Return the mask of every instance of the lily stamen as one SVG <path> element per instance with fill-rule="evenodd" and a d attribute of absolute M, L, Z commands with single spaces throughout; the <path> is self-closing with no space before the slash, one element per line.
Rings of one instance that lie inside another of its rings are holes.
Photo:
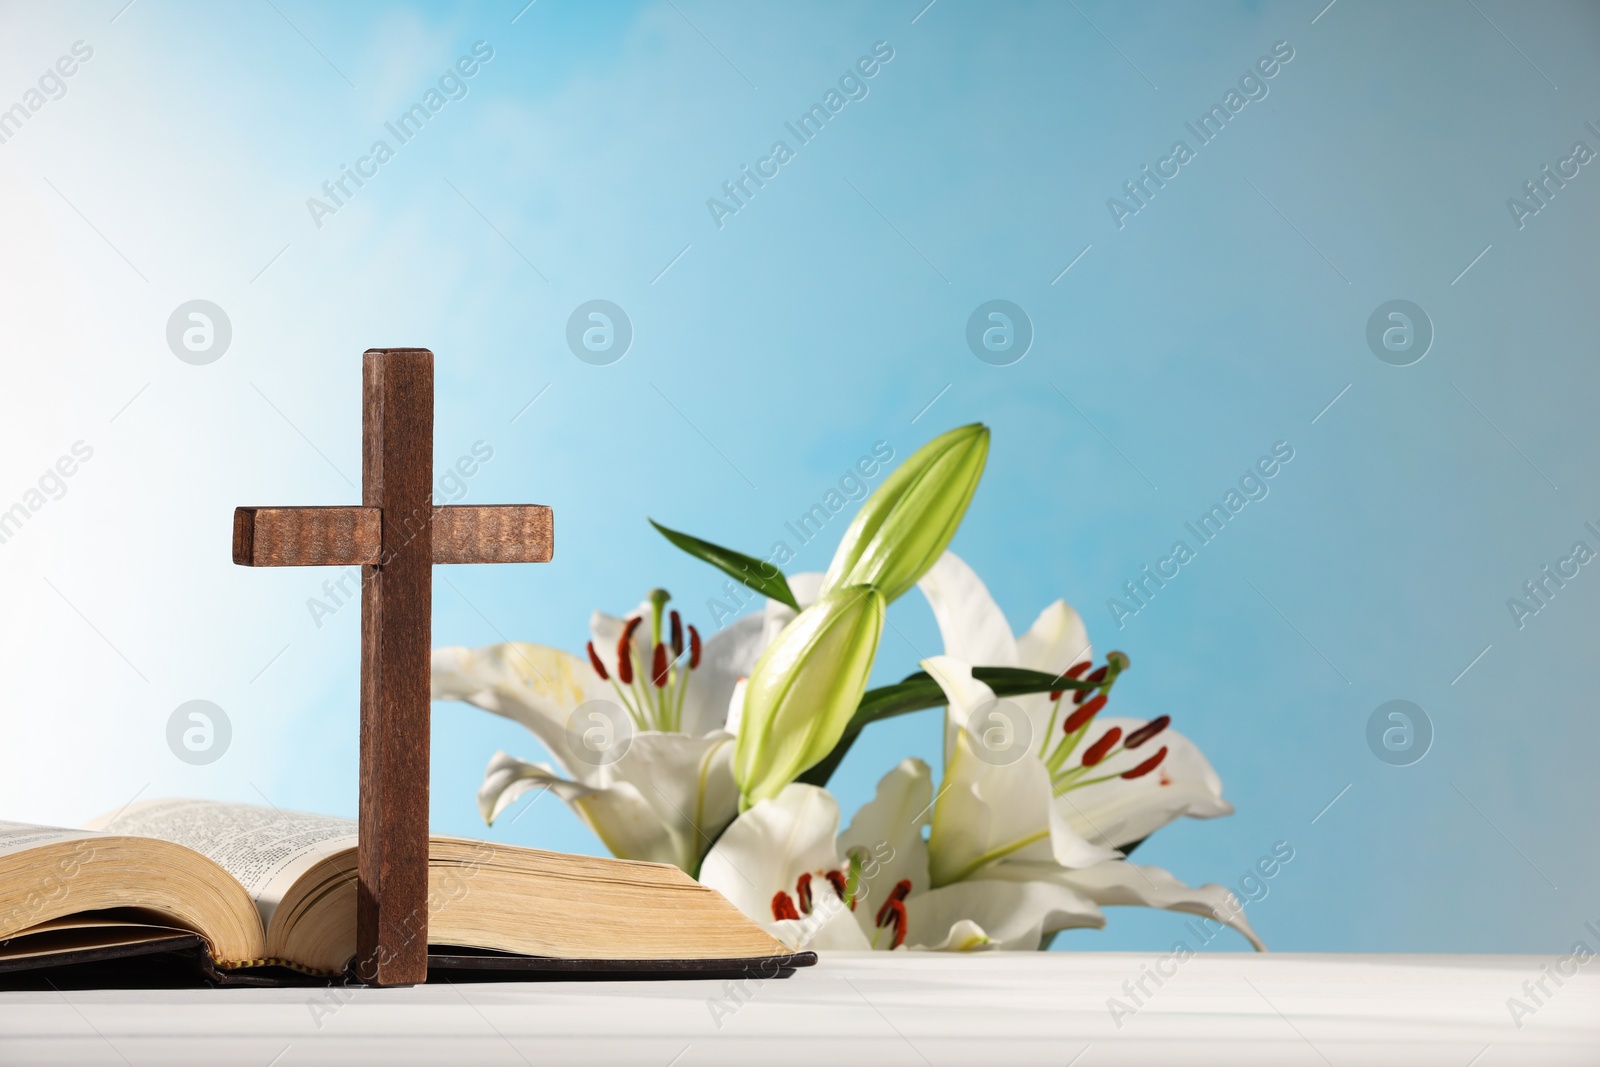
<path fill-rule="evenodd" d="M 800 916 L 795 906 L 794 902 L 786 892 L 781 890 L 774 894 L 771 904 L 773 916 L 776 921 L 789 920 L 798 920 Z"/>
<path fill-rule="evenodd" d="M 844 873 L 836 869 L 825 872 L 824 876 L 833 888 L 841 902 L 845 902 L 851 910 L 855 910 L 856 902 L 848 892 L 848 880 Z"/>
<path fill-rule="evenodd" d="M 867 854 L 865 847 L 859 845 L 850 849 L 846 855 L 845 889 L 839 894 L 853 912 L 856 908 L 858 891 L 860 886 Z"/>
<path fill-rule="evenodd" d="M 632 685 L 634 680 L 632 648 L 632 636 L 635 629 L 640 625 L 642 618 L 638 616 L 629 618 L 617 643 L 618 679 L 624 685 Z"/>
<path fill-rule="evenodd" d="M 1168 752 L 1167 747 L 1163 746 L 1154 756 L 1130 770 L 1123 773 L 1120 777 L 1130 780 L 1145 776 L 1155 770 L 1164 760 Z"/>
<path fill-rule="evenodd" d="M 1171 719 L 1170 715 L 1162 715 L 1129 734 L 1124 744 L 1125 748 L 1130 750 L 1138 748 L 1146 742 L 1161 733 L 1170 725 Z"/>
<path fill-rule="evenodd" d="M 1099 683 L 1105 681 L 1108 671 L 1108 666 L 1102 666 L 1087 676 L 1084 680 L 1091 683 Z M 1075 691 L 1073 700 L 1075 704 L 1082 704 L 1092 689 L 1079 689 Z"/>
<path fill-rule="evenodd" d="M 658 689 L 665 687 L 668 679 L 669 669 L 665 646 L 658 643 L 653 647 L 652 682 Z"/>
<path fill-rule="evenodd" d="M 907 915 L 904 901 L 912 887 L 910 879 L 902 879 L 895 886 L 875 916 L 875 924 L 880 930 L 888 926 L 893 928 L 891 949 L 900 947 L 905 941 L 907 930 Z"/>
<path fill-rule="evenodd" d="M 1064 724 L 1064 732 L 1069 735 L 1076 733 L 1086 725 L 1106 704 L 1109 698 L 1104 694 L 1100 694 L 1077 708 L 1069 715 Z"/>
<path fill-rule="evenodd" d="M 1052 704 L 1050 722 L 1045 732 L 1039 755 L 1041 759 L 1045 758 L 1051 738 L 1055 729 L 1055 725 L 1061 706 L 1060 700 L 1066 690 L 1050 691 L 1049 698 Z M 1075 680 L 1087 670 L 1092 665 L 1091 661 L 1085 660 L 1075 664 L 1062 673 L 1061 678 Z"/>
<path fill-rule="evenodd" d="M 1082 767 L 1092 767 L 1103 761 L 1122 736 L 1122 730 L 1118 727 L 1112 727 L 1085 752 L 1081 761 Z"/>

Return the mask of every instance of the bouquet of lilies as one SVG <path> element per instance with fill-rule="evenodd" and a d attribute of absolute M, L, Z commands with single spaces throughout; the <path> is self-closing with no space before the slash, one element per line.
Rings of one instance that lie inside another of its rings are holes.
<path fill-rule="evenodd" d="M 1168 715 L 1146 721 L 1107 714 L 1111 692 L 1130 659 L 1113 650 L 1098 667 L 1081 617 L 1058 598 L 1022 634 L 1015 633 L 975 571 L 947 549 L 984 472 L 990 431 L 977 423 L 947 432 L 918 450 L 862 503 L 825 573 L 785 575 L 771 564 L 658 525 L 670 542 L 766 596 L 766 607 L 703 639 L 658 588 L 623 618 L 595 611 L 582 654 L 524 642 L 433 651 L 433 697 L 460 700 L 524 724 L 558 765 L 527 762 L 500 751 L 490 760 L 477 800 L 488 823 L 532 789 L 550 790 L 572 807 L 617 857 L 674 864 L 712 887 L 794 949 L 1040 949 L 1062 929 L 1104 926 L 1103 905 L 1142 905 L 1193 913 L 1232 926 L 1260 950 L 1237 899 L 1221 885 L 1188 886 L 1163 869 L 1131 863 L 1126 856 L 1150 834 L 1181 816 L 1209 818 L 1231 813 L 1216 773 L 1195 745 L 1171 728 Z M 889 770 L 846 828 L 827 782 L 863 729 L 883 718 L 944 706 L 943 765 L 937 778 L 924 761 L 910 757 Z M 867 689 L 888 605 L 915 585 L 933 610 L 945 648 L 898 684 Z"/>

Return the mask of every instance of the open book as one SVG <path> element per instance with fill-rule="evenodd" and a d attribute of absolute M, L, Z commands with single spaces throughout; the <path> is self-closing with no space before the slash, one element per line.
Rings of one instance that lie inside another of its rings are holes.
<path fill-rule="evenodd" d="M 346 973 L 355 957 L 356 825 L 353 821 L 240 804 L 172 799 L 141 802 L 80 831 L 0 821 L 0 973 L 194 949 L 198 966 L 214 980 L 292 973 L 332 980 Z M 758 964 L 783 970 L 815 961 L 811 954 L 794 955 L 715 892 L 670 865 L 578 856 L 448 837 L 430 838 L 428 921 L 430 970 L 633 971 L 672 974 L 740 972 Z"/>

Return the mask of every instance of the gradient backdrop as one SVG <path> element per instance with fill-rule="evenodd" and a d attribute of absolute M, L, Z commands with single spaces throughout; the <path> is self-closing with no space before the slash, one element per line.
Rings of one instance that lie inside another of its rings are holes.
<path fill-rule="evenodd" d="M 1170 713 L 1218 767 L 1236 816 L 1171 826 L 1139 853 L 1190 881 L 1237 882 L 1279 840 L 1296 852 L 1249 915 L 1275 949 L 1556 952 L 1581 937 L 1600 886 L 1594 831 L 1599 569 L 1572 558 L 1600 522 L 1594 279 L 1600 172 L 1572 149 L 1600 150 L 1600 16 L 1591 5 L 1508 3 L 979 4 L 538 3 L 350 5 L 104 1 L 0 6 L 0 108 L 19 104 L 0 146 L 1 509 L 21 502 L 30 517 L 0 545 L 5 678 L 0 814 L 72 824 L 141 795 L 188 794 L 355 814 L 358 609 L 314 619 L 307 603 L 334 572 L 238 569 L 228 555 L 234 505 L 358 502 L 361 350 L 423 345 L 437 352 L 437 467 L 486 446 L 494 457 L 445 494 L 471 502 L 547 502 L 559 516 L 554 565 L 436 570 L 434 643 L 480 645 L 511 637 L 580 649 L 591 609 L 625 612 L 657 583 L 706 631 L 723 577 L 666 545 L 645 515 L 761 555 L 877 441 L 901 458 L 942 429 L 977 419 L 994 428 L 989 470 L 956 542 L 1019 629 L 1058 595 L 1080 608 L 1100 649 L 1123 648 L 1135 664 L 1115 696 L 1124 713 Z M 543 758 L 521 728 L 462 705 L 434 705 L 432 815 L 436 830 L 567 850 L 601 851 L 595 837 L 551 797 L 485 831 L 473 795 L 493 751 Z M 1280 441 L 1294 459 L 1121 628 L 1107 602 L 1134 580 Z M 937 714 L 873 727 L 834 780 L 847 817 L 899 757 L 938 755 Z M 568 316 L 595 298 L 624 308 L 634 334 L 624 358 L 603 367 L 576 359 L 566 340 Z M 233 735 L 223 759 L 192 767 L 168 750 L 168 717 L 192 698 L 225 708 Z M 979 360 L 965 338 L 972 311 L 993 298 L 1020 306 L 1033 334 L 1026 356 L 1006 367 Z M 914 592 L 893 607 L 876 679 L 893 681 L 940 647 L 927 605 Z M 1395 698 L 1421 707 L 1434 735 L 1425 759 L 1394 767 L 1368 746 L 1368 718 Z M 197 298 L 224 310 L 232 338 L 219 360 L 193 366 L 168 346 L 168 318 Z M 1057 948 L 1166 949 L 1183 919 L 1118 908 L 1107 930 L 1062 936 Z M 809 144 L 785 130 L 875 46 L 893 55 Z M 492 55 L 403 146 L 386 129 L 478 43 Z M 1420 306 L 1416 332 L 1400 367 L 1376 356 L 1367 321 L 1392 299 Z M 794 155 L 731 215 L 706 204 L 782 138 Z M 1281 59 L 1209 144 L 1188 130 L 1276 48 Z M 330 214 L 306 206 L 382 137 L 395 152 Z M 1139 206 L 1123 189 L 1182 139 L 1194 154 Z M 823 569 L 847 517 L 838 516 L 788 569 Z M 59 482 L 45 474 L 79 442 L 93 454 Z M 1545 566 L 1578 573 L 1526 598 Z"/>

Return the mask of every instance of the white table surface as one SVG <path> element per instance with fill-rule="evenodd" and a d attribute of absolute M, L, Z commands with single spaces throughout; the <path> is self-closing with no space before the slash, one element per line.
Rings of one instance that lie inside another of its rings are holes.
<path fill-rule="evenodd" d="M 1186 961 L 1142 1007 L 1118 1027 L 1106 1005 L 1122 988 L 1157 957 L 1137 954 L 1050 953 L 965 956 L 834 955 L 787 980 L 767 982 L 733 1013 L 715 1021 L 707 999 L 725 995 L 722 982 L 517 983 L 326 992 L 307 989 L 0 993 L 0 1064 L 234 1064 L 285 1067 L 308 1064 L 631 1064 L 659 1067 L 717 1064 L 938 1065 L 1038 1064 L 1102 1067 L 1113 1064 L 1436 1065 L 1450 1067 L 1552 1064 L 1600 1065 L 1600 959 L 1569 979 L 1518 1028 L 1506 1006 L 1552 957 L 1209 955 Z"/>

